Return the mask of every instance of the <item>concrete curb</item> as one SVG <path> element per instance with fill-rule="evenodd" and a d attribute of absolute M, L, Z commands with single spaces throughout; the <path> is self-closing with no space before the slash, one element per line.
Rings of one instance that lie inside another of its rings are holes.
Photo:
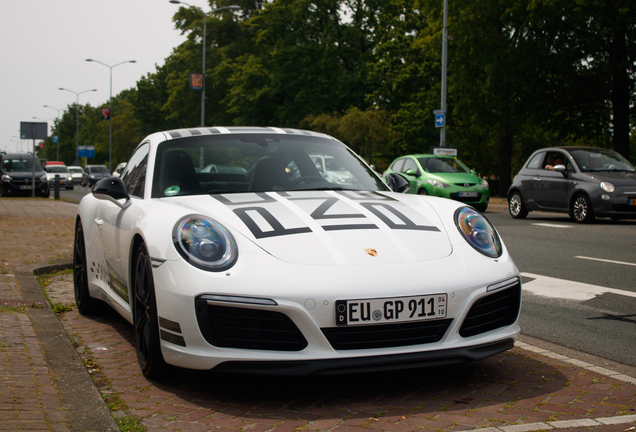
<path fill-rule="evenodd" d="M 70 427 L 72 431 L 84 432 L 92 431 L 107 432 L 120 430 L 100 393 L 86 369 L 55 313 L 50 308 L 27 308 L 29 315 L 51 371 L 56 380 L 55 382 L 62 399 L 62 403 L 70 421 Z M 49 265 L 35 264 L 23 266 L 16 268 L 15 273 L 23 298 L 47 300 L 34 275 L 72 268 L 72 262 L 61 261 Z"/>

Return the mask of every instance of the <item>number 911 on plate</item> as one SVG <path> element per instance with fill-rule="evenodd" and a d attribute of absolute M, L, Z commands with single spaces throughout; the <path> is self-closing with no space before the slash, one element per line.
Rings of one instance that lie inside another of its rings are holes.
<path fill-rule="evenodd" d="M 370 324 L 376 324 L 406 322 L 445 318 L 447 311 L 447 293 L 409 297 L 351 300 L 336 300 L 336 325 L 340 326 Z"/>

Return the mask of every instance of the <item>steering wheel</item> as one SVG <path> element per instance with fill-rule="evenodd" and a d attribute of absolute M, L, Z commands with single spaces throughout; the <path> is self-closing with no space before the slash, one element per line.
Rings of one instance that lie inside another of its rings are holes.
<path fill-rule="evenodd" d="M 326 181 L 322 176 L 314 175 L 307 175 L 309 176 L 305 176 L 294 179 L 289 185 L 289 189 L 294 189 L 301 184 L 307 184 L 311 183 L 315 181 Z"/>

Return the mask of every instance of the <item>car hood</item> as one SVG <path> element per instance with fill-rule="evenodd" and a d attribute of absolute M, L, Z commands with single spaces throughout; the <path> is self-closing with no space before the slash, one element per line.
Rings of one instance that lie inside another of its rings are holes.
<path fill-rule="evenodd" d="M 584 173 L 585 176 L 596 181 L 603 182 L 603 181 L 610 182 L 616 186 L 623 185 L 631 185 L 636 186 L 636 172 L 614 171 L 607 171 L 589 172 L 589 171 Z"/>
<path fill-rule="evenodd" d="M 189 208 L 191 213 L 212 216 L 224 225 L 235 235 L 239 234 L 250 240 L 272 256 L 290 263 L 309 265 L 375 265 L 405 263 L 440 259 L 451 254 L 452 246 L 445 228 L 439 216 L 425 198 L 413 195 L 322 191 L 301 191 L 277 194 L 273 193 L 258 193 L 187 197 L 174 197 L 173 203 Z"/>
<path fill-rule="evenodd" d="M 34 176 L 32 171 L 13 171 L 11 172 L 3 172 L 8 175 L 13 179 L 30 179 Z M 44 174 L 45 176 L 45 172 L 41 171 L 35 171 L 35 179 L 40 179 Z"/>
<path fill-rule="evenodd" d="M 477 186 L 481 185 L 482 179 L 475 174 L 469 173 L 428 173 L 429 178 L 433 176 L 445 182 L 455 184 L 460 184 L 469 183 L 476 184 Z"/>

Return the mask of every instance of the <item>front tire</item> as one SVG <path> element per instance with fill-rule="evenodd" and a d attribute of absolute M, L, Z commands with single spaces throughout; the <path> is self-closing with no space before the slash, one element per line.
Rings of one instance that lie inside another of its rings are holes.
<path fill-rule="evenodd" d="M 509 212 L 512 217 L 516 219 L 524 219 L 528 215 L 528 211 L 525 205 L 523 198 L 519 192 L 515 191 L 509 196 L 508 201 L 509 207 L 508 205 Z"/>
<path fill-rule="evenodd" d="M 133 287 L 134 291 L 133 304 L 133 314 L 137 357 L 143 376 L 155 378 L 164 373 L 167 367 L 161 351 L 157 309 L 151 263 L 145 246 L 142 242 L 137 249 L 134 256 L 134 276 Z"/>
<path fill-rule="evenodd" d="M 422 188 L 418 190 L 417 194 L 420 195 L 429 195 L 426 189 Z"/>
<path fill-rule="evenodd" d="M 595 220 L 595 215 L 591 203 L 586 195 L 581 194 L 576 196 L 573 200 L 571 204 L 570 211 L 570 216 L 575 222 L 580 223 L 589 223 Z"/>
<path fill-rule="evenodd" d="M 81 220 L 78 219 L 76 223 L 73 262 L 74 286 L 75 301 L 79 312 L 83 315 L 93 315 L 97 310 L 96 300 L 91 297 L 88 287 L 88 272 L 86 256 L 85 240 Z"/>

